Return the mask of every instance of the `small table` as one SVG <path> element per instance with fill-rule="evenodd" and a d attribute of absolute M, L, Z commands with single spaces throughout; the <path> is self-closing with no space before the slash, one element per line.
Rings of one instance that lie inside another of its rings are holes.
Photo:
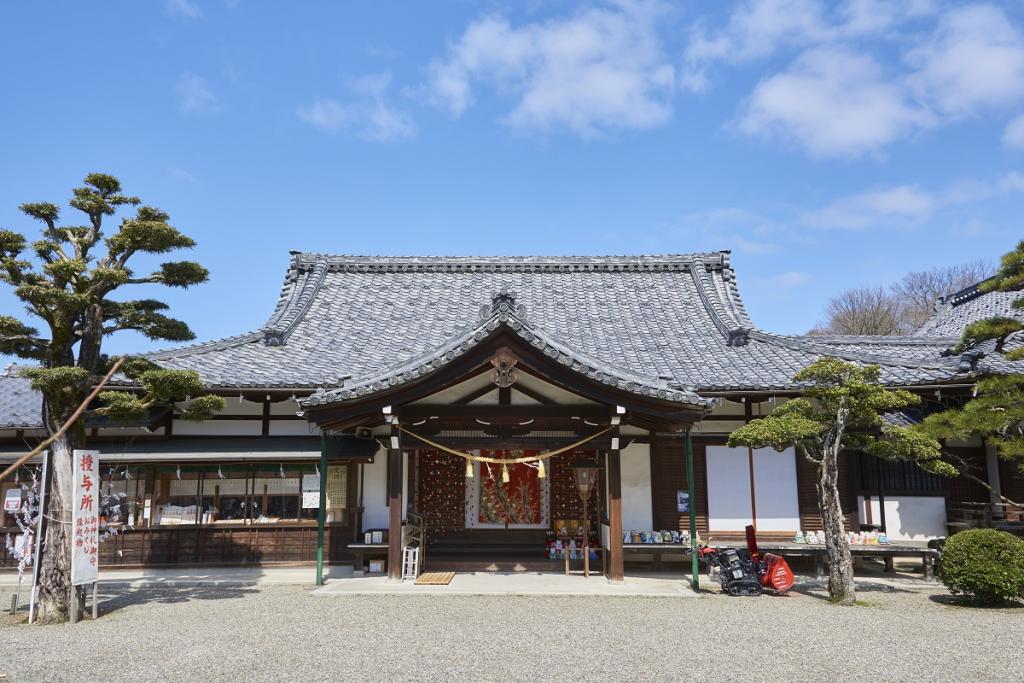
<path fill-rule="evenodd" d="M 382 557 L 387 558 L 389 546 L 387 543 L 372 544 L 359 543 L 347 544 L 348 549 L 351 551 L 355 558 L 355 571 L 363 571 L 364 562 L 367 556 L 374 557 Z"/>

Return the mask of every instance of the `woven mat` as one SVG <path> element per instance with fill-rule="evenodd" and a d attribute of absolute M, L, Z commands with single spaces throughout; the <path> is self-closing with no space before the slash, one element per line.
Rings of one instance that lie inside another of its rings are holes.
<path fill-rule="evenodd" d="M 425 572 L 418 577 L 415 582 L 415 585 L 447 585 L 451 582 L 455 575 L 455 572 Z"/>

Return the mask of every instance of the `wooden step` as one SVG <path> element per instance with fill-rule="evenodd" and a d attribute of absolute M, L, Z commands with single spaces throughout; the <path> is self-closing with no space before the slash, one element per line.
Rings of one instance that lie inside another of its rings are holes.
<path fill-rule="evenodd" d="M 478 572 L 564 572 L 564 560 L 528 559 L 488 559 L 472 560 L 449 558 L 435 558 L 428 555 L 425 567 L 431 571 Z M 591 563 L 592 570 L 600 571 L 600 561 Z M 573 562 L 573 568 L 581 563 Z"/>

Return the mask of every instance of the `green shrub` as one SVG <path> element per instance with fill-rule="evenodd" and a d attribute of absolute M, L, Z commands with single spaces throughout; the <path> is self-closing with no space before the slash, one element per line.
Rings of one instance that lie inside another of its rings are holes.
<path fill-rule="evenodd" d="M 1024 541 L 1008 533 L 991 529 L 975 529 L 960 532 L 950 537 L 943 548 L 941 559 L 942 580 L 952 593 L 967 595 L 980 604 L 993 605 L 1024 598 Z"/>

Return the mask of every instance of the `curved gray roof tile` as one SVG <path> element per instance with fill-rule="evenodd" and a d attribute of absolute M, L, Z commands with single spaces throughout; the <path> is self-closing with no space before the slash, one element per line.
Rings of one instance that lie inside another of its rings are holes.
<path fill-rule="evenodd" d="M 153 354 L 148 357 L 166 367 L 197 370 L 211 387 L 347 388 L 433 357 L 478 328 L 480 307 L 490 305 L 495 291 L 515 291 L 517 305 L 526 306 L 529 330 L 554 348 L 566 349 L 592 366 L 604 365 L 652 386 L 694 387 L 697 391 L 794 389 L 792 378 L 796 372 L 823 354 L 882 366 L 884 381 L 895 386 L 971 380 L 959 357 L 944 354 L 956 341 L 950 337 L 815 337 L 776 335 L 757 329 L 751 322 L 742 303 L 728 252 L 673 255 L 635 256 L 403 257 L 351 256 L 293 253 L 281 295 L 267 325 L 257 331 L 231 338 Z"/>

